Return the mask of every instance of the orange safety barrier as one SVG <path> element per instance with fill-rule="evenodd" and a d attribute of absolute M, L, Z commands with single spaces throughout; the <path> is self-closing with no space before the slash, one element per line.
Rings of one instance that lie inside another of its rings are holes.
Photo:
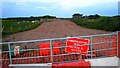
<path fill-rule="evenodd" d="M 77 60 L 77 54 L 74 54 L 73 56 L 74 60 Z"/>
<path fill-rule="evenodd" d="M 44 50 L 40 50 L 40 56 L 45 56 L 50 55 L 50 49 L 42 49 Z M 40 49 L 43 48 L 50 48 L 50 44 L 48 43 L 42 43 L 39 45 Z"/>
<path fill-rule="evenodd" d="M 27 58 L 27 59 L 26 63 L 29 64 L 30 64 L 30 58 Z"/>
<path fill-rule="evenodd" d="M 112 48 L 116 48 L 117 44 L 117 42 L 113 42 L 112 44 Z"/>
<path fill-rule="evenodd" d="M 63 62 L 65 58 L 65 56 L 63 55 L 61 56 L 60 57 L 60 61 Z"/>
<path fill-rule="evenodd" d="M 118 56 L 120 59 L 120 32 L 118 32 Z"/>
<path fill-rule="evenodd" d="M 26 55 L 26 57 L 29 57 L 29 52 L 27 52 Z"/>
<path fill-rule="evenodd" d="M 87 68 L 85 67 L 90 68 L 91 68 L 90 62 L 82 61 L 78 61 L 80 62 L 74 62 L 62 63 L 56 64 L 52 64 L 52 68 L 74 68 L 72 67 L 79 68 Z"/>
<path fill-rule="evenodd" d="M 46 63 L 51 61 L 51 58 L 53 59 L 53 62 L 60 62 L 73 60 L 84 59 L 90 58 L 91 56 L 90 53 L 91 55 L 90 51 L 88 54 L 72 54 L 74 55 L 69 54 L 66 51 L 65 53 L 65 48 L 61 48 L 59 47 L 63 44 L 60 42 L 54 42 L 52 43 L 53 47 L 53 51 L 52 49 L 53 55 L 57 55 L 62 53 L 63 54 L 68 54 L 68 55 L 57 56 L 51 57 L 50 57 L 50 49 L 37 50 L 35 50 L 31 52 L 25 52 L 20 56 L 14 57 L 17 58 L 30 57 L 43 56 L 47 56 L 45 57 L 33 58 L 21 59 L 17 60 L 13 60 L 13 64 L 16 64 L 21 63 L 19 64 L 28 63 L 26 64 L 33 63 Z M 92 44 L 93 46 L 93 55 L 92 57 L 107 56 L 112 56 L 116 55 L 117 52 L 116 49 L 106 50 L 98 51 L 94 51 L 95 50 L 105 49 L 110 48 L 116 48 L 117 46 L 117 37 L 118 36 L 115 35 L 111 36 L 107 36 L 95 38 L 94 39 L 92 42 L 97 43 L 99 44 Z M 77 62 L 72 62 L 70 63 L 60 64 L 60 66 L 68 66 L 70 65 L 72 66 L 77 65 L 82 66 L 86 66 L 87 64 L 83 62 L 84 63 L 80 62 L 79 63 Z M 45 48 L 50 48 L 50 43 L 42 43 L 39 45 L 40 49 Z M 2 59 L 8 59 L 8 54 L 2 54 Z M 10 64 L 10 61 L 8 60 L 3 60 L 2 63 L 5 64 Z M 118 42 L 119 46 L 119 52 L 120 50 L 120 43 L 119 43 Z M 58 64 L 55 64 L 55 66 L 59 66 Z M 119 40 L 118 41 L 120 42 L 120 36 L 119 36 Z M 119 59 L 120 57 L 120 51 L 119 53 Z M 73 43 L 69 43 L 72 44 L 73 46 Z M 118 34 L 120 35 L 120 33 Z M 89 64 L 88 65 L 89 67 Z"/>
<path fill-rule="evenodd" d="M 100 45 L 98 44 L 94 44 L 93 47 L 94 50 L 99 50 L 100 46 L 99 48 Z"/>
<path fill-rule="evenodd" d="M 92 42 L 95 43 L 96 41 L 96 39 L 94 38 L 92 38 Z"/>
<path fill-rule="evenodd" d="M 13 64 L 17 64 L 17 61 L 15 60 L 13 60 Z"/>
<path fill-rule="evenodd" d="M 32 50 L 31 55 L 32 56 L 34 56 L 34 52 Z"/>
<path fill-rule="evenodd" d="M 117 38 L 117 35 L 112 35 L 112 36 L 104 36 L 105 37 L 93 38 L 93 43 L 100 43 L 100 42 L 105 42 L 101 44 L 93 44 L 93 48 L 94 50 L 107 49 L 107 48 L 116 48 L 117 45 L 117 42 L 116 41 L 118 40 L 116 39 Z M 116 54 L 116 50 L 109 50 L 109 51 L 108 50 L 105 50 L 100 52 L 95 52 L 96 56 L 111 56 L 111 55 L 115 55 Z M 97 40 L 99 40 L 97 41 Z M 95 40 L 96 39 L 96 40 Z M 99 42 L 98 42 L 99 41 Z"/>
<path fill-rule="evenodd" d="M 27 64 L 27 59 L 24 59 L 24 64 Z"/>
<path fill-rule="evenodd" d="M 66 56 L 68 57 L 68 61 L 72 60 L 71 59 L 71 56 L 70 55 Z"/>
<path fill-rule="evenodd" d="M 108 50 L 105 50 L 101 51 L 101 56 L 109 56 L 108 52 L 109 54 L 109 51 Z"/>
<path fill-rule="evenodd" d="M 109 36 L 105 36 L 104 38 L 104 42 L 108 42 L 109 38 Z"/>
<path fill-rule="evenodd" d="M 2 59 L 6 59 L 5 56 L 6 58 L 6 54 L 2 54 Z M 6 60 L 2 60 L 2 64 L 6 64 Z"/>
<path fill-rule="evenodd" d="M 99 42 L 103 42 L 103 38 L 101 37 L 97 40 L 99 40 Z"/>
<path fill-rule="evenodd" d="M 24 52 L 23 57 L 26 57 L 26 54 Z"/>
<path fill-rule="evenodd" d="M 8 60 L 5 60 L 5 64 L 10 64 L 9 58 L 8 58 L 8 54 L 5 54 L 5 59 L 6 59 Z"/>
<path fill-rule="evenodd" d="M 2 54 L 2 59 L 4 59 L 5 55 L 6 54 Z M 6 63 L 5 62 L 5 60 L 2 60 L 2 64 Z"/>
<path fill-rule="evenodd" d="M 117 36 L 115 35 L 112 36 L 113 41 L 112 44 L 112 48 L 116 48 L 117 46 Z M 116 53 L 116 49 L 112 50 L 109 51 L 109 56 L 113 56 L 116 55 L 117 51 Z"/>
<path fill-rule="evenodd" d="M 53 44 L 53 54 L 60 54 L 60 52 L 59 48 L 54 48 L 55 47 L 59 47 L 61 44 L 61 42 L 54 42 Z M 50 49 L 43 49 L 45 50 L 40 50 L 40 55 L 50 55 Z M 41 48 L 50 48 L 50 43 L 42 43 L 38 46 Z"/>
<path fill-rule="evenodd" d="M 35 57 L 36 55 L 37 57 L 37 51 L 36 50 L 33 52 Z"/>
<path fill-rule="evenodd" d="M 61 46 L 61 42 L 53 42 L 53 54 L 60 54 L 60 48 L 56 48 L 59 47 Z M 42 56 L 46 56 L 50 55 L 50 49 L 42 49 L 44 50 L 40 50 L 39 55 Z M 50 43 L 42 43 L 38 46 L 41 48 L 50 48 Z M 44 62 L 50 61 L 48 60 L 51 58 L 45 57 L 44 57 Z M 58 61 L 59 57 L 57 56 L 52 58 L 57 59 L 54 61 Z M 40 58 L 39 59 L 40 61 Z"/>
<path fill-rule="evenodd" d="M 60 54 L 60 48 L 56 48 L 59 47 L 60 47 L 62 43 L 60 42 L 54 42 L 53 45 L 54 46 L 53 49 L 53 54 L 57 55 Z M 53 57 L 55 60 L 55 62 L 59 61 L 60 57 L 59 56 L 55 56 Z"/>
<path fill-rule="evenodd" d="M 24 59 L 19 59 L 21 60 L 17 60 L 20 64 L 24 64 Z M 19 58 L 24 58 L 22 56 Z"/>
<path fill-rule="evenodd" d="M 36 58 L 31 58 L 33 59 L 33 63 L 36 63 L 37 62 Z"/>
<path fill-rule="evenodd" d="M 46 56 L 50 55 L 50 49 L 42 49 L 44 50 L 40 50 L 39 54 L 40 52 L 40 56 Z M 42 43 L 39 45 L 40 49 L 43 48 L 50 48 L 50 44 L 48 43 Z M 47 58 L 46 57 L 42 57 L 44 63 L 47 62 Z M 40 61 L 40 58 L 39 59 Z"/>
<path fill-rule="evenodd" d="M 109 52 L 109 56 L 113 56 L 116 55 L 117 51 L 115 50 L 110 50 Z"/>
<path fill-rule="evenodd" d="M 113 41 L 116 41 L 117 40 L 117 36 L 115 35 L 112 36 Z"/>
<path fill-rule="evenodd" d="M 41 62 L 41 58 L 39 57 L 37 60 L 38 64 L 39 63 Z"/>
<path fill-rule="evenodd" d="M 60 48 L 53 48 L 53 54 L 60 54 Z M 54 47 L 60 47 L 61 46 L 61 42 L 54 42 Z"/>
<path fill-rule="evenodd" d="M 107 45 L 106 44 L 102 44 L 101 47 L 101 49 L 106 49 L 107 47 Z"/>

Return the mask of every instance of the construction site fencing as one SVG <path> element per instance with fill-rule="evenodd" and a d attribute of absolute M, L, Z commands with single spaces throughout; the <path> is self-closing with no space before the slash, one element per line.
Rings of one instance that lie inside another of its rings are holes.
<path fill-rule="evenodd" d="M 3 47 L 6 46 L 6 49 L 1 49 L 1 56 L 0 60 L 1 60 L 3 65 L 6 64 L 29 64 L 46 63 L 60 63 L 76 61 L 80 61 L 86 59 L 100 58 L 107 57 L 117 56 L 120 57 L 120 53 L 117 51 L 120 51 L 120 44 L 119 45 L 118 41 L 120 42 L 120 32 L 113 32 L 109 34 L 90 35 L 86 36 L 67 37 L 65 38 L 58 38 L 48 39 L 32 40 L 24 41 L 8 42 L 1 42 L 0 45 L 1 46 Z M 69 38 L 87 39 L 89 40 L 89 44 L 82 44 L 83 47 L 84 45 L 89 47 L 88 51 L 84 53 L 84 50 L 81 54 L 81 52 L 70 52 L 66 51 L 66 48 L 75 48 L 80 46 L 82 45 L 70 46 L 65 46 L 67 45 L 66 43 Z M 15 48 L 16 46 L 16 50 Z"/>

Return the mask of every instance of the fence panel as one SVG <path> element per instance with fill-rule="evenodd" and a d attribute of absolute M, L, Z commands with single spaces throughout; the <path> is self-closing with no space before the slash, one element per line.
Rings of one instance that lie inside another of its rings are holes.
<path fill-rule="evenodd" d="M 117 33 L 112 33 L 108 34 L 93 35 L 87 36 L 81 36 L 65 38 L 61 38 L 47 39 L 36 40 L 26 41 L 8 42 L 6 42 L 0 43 L 2 46 L 7 45 L 8 45 L 8 48 L 6 49 L 2 49 L 2 59 L 1 59 L 3 64 L 25 64 L 48 63 L 62 63 L 67 62 L 78 61 L 86 59 L 97 58 L 108 57 L 115 56 L 117 55 L 117 35 L 118 37 Z M 88 47 L 87 52 L 82 50 L 84 47 L 85 49 L 87 45 Z M 74 51 L 73 52 L 69 52 L 65 49 L 69 49 Z M 119 33 L 119 43 L 120 41 L 120 31 Z M 119 49 L 118 51 L 120 51 L 120 42 L 119 45 Z M 71 46 L 68 46 L 68 38 L 69 40 L 69 45 Z M 89 43 L 85 39 L 90 40 Z M 119 56 L 120 58 L 120 54 L 119 52 Z M 87 42 L 88 44 L 85 43 Z M 70 40 L 71 39 L 73 40 Z"/>

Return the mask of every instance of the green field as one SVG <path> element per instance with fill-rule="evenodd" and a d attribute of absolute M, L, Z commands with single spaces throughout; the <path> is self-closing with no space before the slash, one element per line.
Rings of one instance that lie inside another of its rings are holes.
<path fill-rule="evenodd" d="M 108 31 L 120 31 L 120 17 L 108 17 L 102 16 L 98 18 L 87 18 L 89 17 L 83 18 L 72 18 L 68 20 L 70 20 L 77 24 L 78 25 L 88 28 L 93 29 L 103 30 Z"/>
<path fill-rule="evenodd" d="M 2 29 L 4 27 L 3 31 L 2 32 L 2 36 L 4 37 L 11 34 L 19 32 L 21 32 L 33 29 L 39 26 L 41 23 L 37 22 L 33 23 L 31 22 L 27 22 L 19 21 L 21 22 L 14 20 L 2 20 Z"/>

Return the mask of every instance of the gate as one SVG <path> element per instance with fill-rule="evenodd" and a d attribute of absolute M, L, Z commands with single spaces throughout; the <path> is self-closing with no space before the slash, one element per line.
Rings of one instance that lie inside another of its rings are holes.
<path fill-rule="evenodd" d="M 113 32 L 109 34 L 106 34 L 93 35 L 83 36 L 72 37 L 62 38 L 57 38 L 49 39 L 31 40 L 25 41 L 7 42 L 1 42 L 0 45 L 4 48 L 1 50 L 1 54 L 0 54 L 2 57 L 0 60 L 2 61 L 2 65 L 8 64 L 6 65 L 13 64 L 31 64 L 46 63 L 50 63 L 57 64 L 73 62 L 82 61 L 86 59 L 100 58 L 107 57 L 118 56 L 120 59 L 120 52 L 117 51 L 120 51 L 120 32 Z M 80 43 L 76 43 L 75 41 L 72 41 L 71 46 L 68 46 L 67 41 L 70 39 L 78 39 L 79 41 Z M 78 48 L 87 48 L 83 46 L 87 46 L 88 49 L 86 51 L 82 51 L 79 49 L 75 49 Z M 75 50 L 77 50 L 73 52 L 69 52 L 65 50 L 68 48 L 74 50 Z M 89 40 L 89 43 L 85 44 L 82 43 L 85 39 Z M 79 39 L 82 39 L 82 41 L 80 40 Z M 77 44 L 79 45 L 74 45 Z M 18 46 L 18 50 L 17 48 Z M 75 44 L 72 44 L 73 43 Z M 79 47 L 80 46 L 82 47 Z M 77 51 L 78 50 L 80 51 Z"/>

